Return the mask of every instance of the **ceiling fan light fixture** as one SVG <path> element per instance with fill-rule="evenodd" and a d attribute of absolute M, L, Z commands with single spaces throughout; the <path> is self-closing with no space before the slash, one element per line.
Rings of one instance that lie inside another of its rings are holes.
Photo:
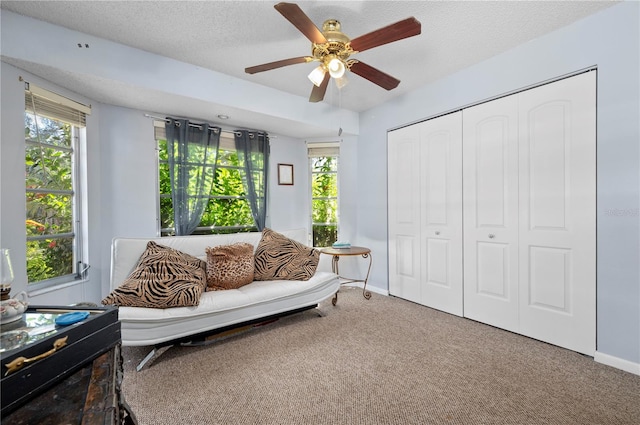
<path fill-rule="evenodd" d="M 343 76 L 339 78 L 335 78 L 334 80 L 338 89 L 341 89 L 348 84 L 348 80 L 345 74 Z"/>
<path fill-rule="evenodd" d="M 308 76 L 309 80 L 317 87 L 320 87 L 324 78 L 326 71 L 323 65 L 320 65 L 314 69 Z"/>
<path fill-rule="evenodd" d="M 337 79 L 343 77 L 345 73 L 346 67 L 343 61 L 338 58 L 334 57 L 328 63 L 327 67 L 331 77 Z"/>

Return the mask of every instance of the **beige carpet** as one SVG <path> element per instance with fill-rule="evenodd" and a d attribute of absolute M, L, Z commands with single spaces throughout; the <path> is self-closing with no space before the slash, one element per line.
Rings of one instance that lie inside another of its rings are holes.
<path fill-rule="evenodd" d="M 172 347 L 141 372 L 135 372 L 135 366 L 149 348 L 125 347 L 123 392 L 141 425 L 174 424 L 578 424 L 640 424 L 640 377 L 595 362 L 589 357 L 395 298 L 374 294 L 367 302 L 359 289 L 346 287 L 341 290 L 337 307 L 327 301 L 321 304 L 322 317 L 312 310 L 298 314 L 203 347 Z"/>

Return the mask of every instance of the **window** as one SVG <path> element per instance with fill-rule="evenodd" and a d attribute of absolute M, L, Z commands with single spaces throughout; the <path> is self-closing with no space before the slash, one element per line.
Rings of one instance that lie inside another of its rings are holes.
<path fill-rule="evenodd" d="M 78 153 L 80 144 L 85 142 L 86 113 L 90 113 L 90 108 L 28 83 L 25 92 L 25 165 L 26 187 L 26 253 L 28 284 L 45 287 L 83 277 L 79 270 L 83 260 L 81 233 L 82 228 L 79 172 L 82 159 Z"/>
<path fill-rule="evenodd" d="M 244 170 L 240 163 L 236 152 L 233 134 L 223 131 L 220 140 L 220 144 L 215 172 L 215 180 L 209 196 L 209 201 L 200 223 L 193 234 L 213 234 L 257 231 L 243 184 L 243 178 Z M 171 189 L 166 138 L 163 120 L 154 122 L 156 140 L 158 144 L 159 156 L 159 199 L 160 233 L 163 236 L 175 235 L 173 209 L 171 195 Z"/>
<path fill-rule="evenodd" d="M 309 143 L 308 150 L 311 178 L 311 194 L 312 242 L 314 247 L 325 247 L 330 246 L 337 240 L 339 215 L 338 204 L 338 161 L 339 147 L 338 143 Z"/>

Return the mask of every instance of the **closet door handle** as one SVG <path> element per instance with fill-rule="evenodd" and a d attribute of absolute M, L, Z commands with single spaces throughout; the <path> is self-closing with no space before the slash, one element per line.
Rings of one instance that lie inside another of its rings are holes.
<path fill-rule="evenodd" d="M 490 234 L 487 236 L 491 239 L 495 238 L 495 234 Z"/>

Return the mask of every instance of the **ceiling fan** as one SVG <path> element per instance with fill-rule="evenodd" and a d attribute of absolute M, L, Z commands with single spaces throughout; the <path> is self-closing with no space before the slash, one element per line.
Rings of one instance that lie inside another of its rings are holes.
<path fill-rule="evenodd" d="M 352 40 L 342 32 L 340 22 L 334 19 L 325 20 L 321 32 L 297 4 L 281 2 L 275 5 L 275 9 L 279 12 L 312 42 L 312 55 L 286 59 L 245 68 L 245 73 L 252 74 L 299 63 L 320 62 L 319 66 L 309 74 L 309 78 L 314 84 L 309 101 L 316 102 L 323 100 L 330 78 L 334 78 L 336 85 L 340 88 L 346 84 L 345 72 L 348 70 L 387 90 L 391 90 L 398 86 L 399 80 L 379 70 L 356 59 L 352 59 L 350 55 L 382 45 L 421 34 L 421 24 L 413 17 L 408 18 L 358 37 Z"/>

